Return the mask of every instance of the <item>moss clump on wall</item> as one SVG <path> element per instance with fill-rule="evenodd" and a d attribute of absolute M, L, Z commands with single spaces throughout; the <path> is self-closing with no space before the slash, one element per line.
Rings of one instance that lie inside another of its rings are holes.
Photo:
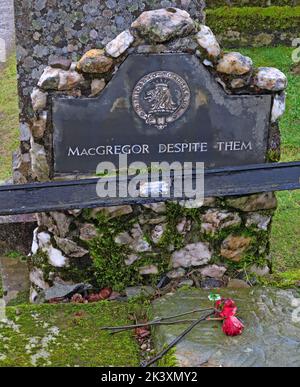
<path fill-rule="evenodd" d="M 167 214 L 166 212 L 167 220 L 167 227 L 161 240 L 158 245 L 159 247 L 167 252 L 168 252 L 171 245 L 176 250 L 183 248 L 185 244 L 183 235 L 179 233 L 176 227 L 180 218 L 181 218 L 185 215 L 184 210 L 178 203 L 169 202 L 167 205 Z"/>
<path fill-rule="evenodd" d="M 131 265 L 126 265 L 125 261 L 132 252 L 129 245 L 120 245 L 115 242 L 116 236 L 123 232 L 128 232 L 134 225 L 138 223 L 138 214 L 131 216 L 125 216 L 110 220 L 101 213 L 97 218 L 97 227 L 100 235 L 89 243 L 89 248 L 92 259 L 93 270 L 96 281 L 99 288 L 109 286 L 118 291 L 124 290 L 127 286 L 135 286 L 138 284 L 143 284 L 156 285 L 163 273 L 168 269 L 170 253 L 166 251 L 168 244 L 166 239 L 162 246 L 155 247 L 146 233 L 144 235 L 145 240 L 152 245 L 152 251 L 147 252 L 135 253 L 140 258 Z M 158 275 L 142 276 L 139 272 L 139 268 L 143 267 L 149 265 L 156 265 L 158 268 Z M 170 232 L 168 234 L 172 242 L 175 236 Z"/>
<path fill-rule="evenodd" d="M 268 277 L 261 277 L 257 280 L 260 285 L 278 287 L 278 288 L 289 289 L 293 288 L 297 289 L 298 293 L 300 294 L 299 290 L 300 276 L 300 270 L 298 269 L 294 269 L 296 270 L 289 271 L 282 273 L 278 273 L 278 272 Z"/>
<path fill-rule="evenodd" d="M 121 246 L 115 243 L 115 237 L 119 234 L 128 230 L 129 225 L 134 223 L 135 219 L 130 219 L 126 216 L 110 220 L 103 214 L 99 213 L 96 220 L 96 225 L 100 236 L 88 243 L 93 263 L 92 264 L 95 278 L 99 287 L 111 286 L 114 290 L 119 291 L 132 284 L 137 280 L 135 271 L 133 266 L 126 266 L 125 261 L 126 257 L 129 252 L 127 246 Z M 84 217 L 89 218 L 88 211 Z"/>
<path fill-rule="evenodd" d="M 186 210 L 176 203 L 167 203 L 166 221 L 167 227 L 159 243 L 154 244 L 147 232 L 147 225 L 143 230 L 145 240 L 151 245 L 152 251 L 147 252 L 137 253 L 140 259 L 129 266 L 125 265 L 125 261 L 132 252 L 129 245 L 121 246 L 115 242 L 116 236 L 123 232 L 128 232 L 138 221 L 139 211 L 135 214 L 128 216 L 119 217 L 115 219 L 109 219 L 102 214 L 97 215 L 96 224 L 100 236 L 92 240 L 88 245 L 92 259 L 93 272 L 97 282 L 97 286 L 102 287 L 111 286 L 115 291 L 120 291 L 129 286 L 136 286 L 137 284 L 156 285 L 160 278 L 164 274 L 170 269 L 170 258 L 171 256 L 170 247 L 174 250 L 178 250 L 185 246 L 185 241 L 183 236 L 177 231 L 176 227 L 181 218 L 189 214 L 191 210 Z M 149 276 L 141 276 L 138 269 L 148 265 L 156 265 L 158 269 L 158 274 Z M 89 219 L 89 214 L 87 211 L 84 218 Z"/>

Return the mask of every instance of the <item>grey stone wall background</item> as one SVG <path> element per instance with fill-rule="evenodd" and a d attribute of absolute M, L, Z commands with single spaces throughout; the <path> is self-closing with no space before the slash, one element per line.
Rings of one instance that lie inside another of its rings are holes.
<path fill-rule="evenodd" d="M 49 61 L 54 58 L 61 57 L 70 58 L 76 61 L 86 51 L 92 48 L 101 48 L 126 28 L 145 10 L 175 6 L 187 10 L 195 18 L 203 20 L 203 10 L 205 6 L 205 0 L 74 0 L 15 0 L 17 55 L 19 79 L 19 90 L 21 114 L 21 122 L 27 122 L 31 115 L 29 95 Z"/>
<path fill-rule="evenodd" d="M 14 7 L 13 0 L 0 0 L 0 64 L 5 61 L 3 58 L 7 55 L 11 47 L 13 46 L 15 38 L 14 12 Z M 5 55 L 3 54 L 5 49 Z M 5 42 L 5 45 L 2 43 Z"/>

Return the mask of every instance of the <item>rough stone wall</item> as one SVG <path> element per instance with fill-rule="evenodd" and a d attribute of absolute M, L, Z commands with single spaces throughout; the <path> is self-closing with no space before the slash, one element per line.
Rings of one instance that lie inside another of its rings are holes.
<path fill-rule="evenodd" d="M 134 19 L 142 12 L 146 10 L 175 6 L 185 9 L 194 17 L 202 21 L 204 17 L 204 0 L 134 0 L 128 1 L 120 0 L 15 0 L 17 54 L 19 81 L 19 93 L 21 108 L 21 122 L 28 122 L 28 117 L 32 116 L 29 96 L 48 62 L 55 57 L 63 57 L 72 58 L 75 62 L 83 53 L 91 48 L 102 48 L 120 32 L 129 27 Z"/>
<path fill-rule="evenodd" d="M 14 11 L 13 0 L 0 0 L 0 64 L 4 62 L 10 49 L 14 43 L 15 38 L 14 15 Z M 3 42 L 5 42 L 5 47 L 3 43 Z"/>
<path fill-rule="evenodd" d="M 38 227 L 35 231 L 30 261 L 32 289 L 31 301 L 37 300 L 40 293 L 56 283 L 88 282 L 99 288 L 108 286 L 119 291 L 130 285 L 162 285 L 170 281 L 176 285 L 192 284 L 209 288 L 226 285 L 231 278 L 251 279 L 251 275 L 263 275 L 270 271 L 269 245 L 272 217 L 277 204 L 274 194 L 265 193 L 238 198 L 207 198 L 203 206 L 191 209 L 181 203 L 172 202 L 141 206 L 126 206 L 47 213 L 38 215 Z M 273 99 L 268 160 L 276 161 L 280 155 L 280 140 L 278 121 L 284 111 L 287 80 L 283 73 L 273 68 L 254 68 L 252 60 L 236 52 L 224 53 L 212 32 L 207 26 L 196 23 L 184 12 L 172 9 L 167 9 L 160 12 L 142 14 L 129 30 L 124 31 L 106 45 L 105 50 L 93 49 L 84 54 L 79 61 L 52 58 L 31 93 L 31 106 L 35 116 L 28 128 L 30 153 L 24 149 L 24 141 L 18 158 L 20 168 L 16 169 L 22 177 L 22 168 L 31 159 L 31 177 L 38 182 L 51 178 L 51 105 L 49 96 L 65 95 L 74 98 L 85 96 L 95 97 L 101 93 L 112 75 L 130 53 L 141 53 L 190 52 L 197 56 L 228 94 L 271 94 Z"/>
<path fill-rule="evenodd" d="M 203 21 L 205 4 L 203 0 L 134 0 L 130 1 L 118 0 L 88 0 L 71 0 L 67 1 L 55 0 L 15 0 L 16 40 L 18 71 L 18 80 L 20 111 L 20 133 L 21 147 L 14 155 L 13 167 L 15 171 L 14 178 L 14 183 L 24 183 L 31 180 L 30 166 L 31 162 L 29 152 L 31 147 L 30 140 L 30 131 L 31 121 L 35 116 L 32 106 L 30 96 L 46 66 L 57 58 L 71 59 L 75 62 L 87 51 L 92 48 L 102 48 L 120 32 L 130 26 L 133 21 L 144 10 L 173 6 L 178 6 L 187 10 L 196 20 Z M 39 128 L 45 126 L 45 115 L 39 121 Z M 48 143 L 48 163 L 51 151 L 51 144 Z M 40 159 L 44 159 L 41 149 Z"/>
<path fill-rule="evenodd" d="M 74 283 L 90 282 L 97 290 L 108 286 L 121 293 L 126 287 L 141 285 L 157 287 L 172 283 L 171 287 L 190 285 L 206 288 L 216 288 L 227 286 L 232 278 L 238 278 L 245 287 L 247 283 L 240 280 L 250 280 L 254 284 L 258 276 L 268 274 L 271 266 L 269 245 L 272 217 L 277 204 L 274 194 L 260 194 L 242 198 L 207 198 L 203 207 L 191 209 L 186 208 L 181 204 L 172 202 L 141 206 L 124 206 L 81 211 L 55 212 L 39 215 L 38 220 L 39 227 L 35 233 L 30 263 L 32 288 L 31 301 L 35 301 L 37 296 L 55 283 L 65 283 L 70 281 Z"/>

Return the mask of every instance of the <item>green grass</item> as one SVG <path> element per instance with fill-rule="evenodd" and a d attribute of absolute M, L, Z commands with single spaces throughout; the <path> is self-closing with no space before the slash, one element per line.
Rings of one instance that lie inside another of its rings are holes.
<path fill-rule="evenodd" d="M 293 64 L 292 58 L 291 58 L 293 49 L 288 47 L 277 47 L 275 48 L 264 48 L 242 49 L 240 51 L 249 56 L 254 60 L 256 66 L 265 66 L 276 67 L 282 70 L 288 77 L 289 84 L 287 92 L 287 109 L 286 113 L 282 119 L 280 124 L 282 133 L 283 148 L 282 161 L 296 161 L 300 160 L 300 105 L 299 101 L 300 95 L 300 76 L 293 75 L 291 71 Z"/>
<path fill-rule="evenodd" d="M 275 215 L 273 224 L 271 244 L 273 263 L 275 272 L 282 272 L 300 268 L 300 191 L 295 191 L 293 192 L 282 192 L 277 194 L 279 204 L 279 208 Z M 298 279 L 300 281 L 300 274 Z"/>
<path fill-rule="evenodd" d="M 262 32 L 296 32 L 299 28 L 300 10 L 299 6 L 295 7 L 285 6 L 280 7 L 274 6 L 265 8 L 261 7 L 230 7 L 226 6 L 213 9 L 208 9 L 206 13 L 207 19 L 207 23 L 216 34 L 222 34 L 228 31 L 238 31 L 245 35 Z"/>
<path fill-rule="evenodd" d="M 17 94 L 16 71 L 15 57 L 11 55 L 4 70 L 0 75 L 0 153 L 0 181 L 3 180 L 8 179 L 11 175 L 12 152 L 18 148 L 19 139 L 18 132 L 18 111 Z"/>
<path fill-rule="evenodd" d="M 101 326 L 123 324 L 128 323 L 128 315 L 131 310 L 127 303 L 104 302 L 94 304 L 82 305 L 66 304 L 33 306 L 27 305 L 7 308 L 7 316 L 9 324 L 0 323 L 0 367 L 19 366 L 24 367 L 33 366 L 70 367 L 79 366 L 83 367 L 122 366 L 126 367 L 139 365 L 139 351 L 137 343 L 131 331 L 119 335 L 111 336 L 108 332 L 100 331 Z"/>
<path fill-rule="evenodd" d="M 268 48 L 242 49 L 241 52 L 251 57 L 257 66 L 268 66 L 277 67 L 287 74 L 289 82 L 287 93 L 287 111 L 280 123 L 282 134 L 282 157 L 281 161 L 300 161 L 300 76 L 293 75 L 291 70 L 293 65 L 291 57 L 293 48 L 283 47 L 276 48 Z M 276 213 L 273 224 L 272 239 L 271 244 L 274 269 L 274 273 L 289 271 L 296 269 L 300 267 L 300 191 L 294 191 L 292 192 L 281 192 L 277 194 L 279 205 L 279 209 Z M 300 281 L 300 275 L 298 270 L 299 279 Z"/>
<path fill-rule="evenodd" d="M 231 7 L 240 7 L 244 8 L 246 4 L 248 8 L 249 7 L 269 7 L 271 2 L 273 6 L 290 6 L 294 5 L 294 0 L 247 0 L 249 1 L 241 0 L 232 0 L 229 2 L 226 0 L 206 0 L 206 4 L 207 8 L 216 8 L 225 6 L 229 3 L 230 3 Z M 297 2 L 295 3 L 299 5 L 299 1 L 295 1 Z"/>

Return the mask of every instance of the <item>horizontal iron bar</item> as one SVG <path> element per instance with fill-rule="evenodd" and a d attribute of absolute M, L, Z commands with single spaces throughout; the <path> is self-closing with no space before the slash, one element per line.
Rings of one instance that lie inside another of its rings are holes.
<path fill-rule="evenodd" d="M 99 198 L 96 193 L 97 178 L 67 181 L 55 181 L 44 183 L 34 183 L 22 185 L 12 185 L 0 186 L 0 215 L 23 214 L 30 213 L 77 209 L 114 206 L 126 204 L 141 204 L 152 203 L 171 200 L 175 198 L 167 198 L 159 196 L 147 198 L 143 197 L 135 198 Z M 295 163 L 263 164 L 205 170 L 205 197 L 219 196 L 220 197 L 245 195 L 257 193 L 269 192 L 300 189 L 300 162 L 293 162 Z"/>

